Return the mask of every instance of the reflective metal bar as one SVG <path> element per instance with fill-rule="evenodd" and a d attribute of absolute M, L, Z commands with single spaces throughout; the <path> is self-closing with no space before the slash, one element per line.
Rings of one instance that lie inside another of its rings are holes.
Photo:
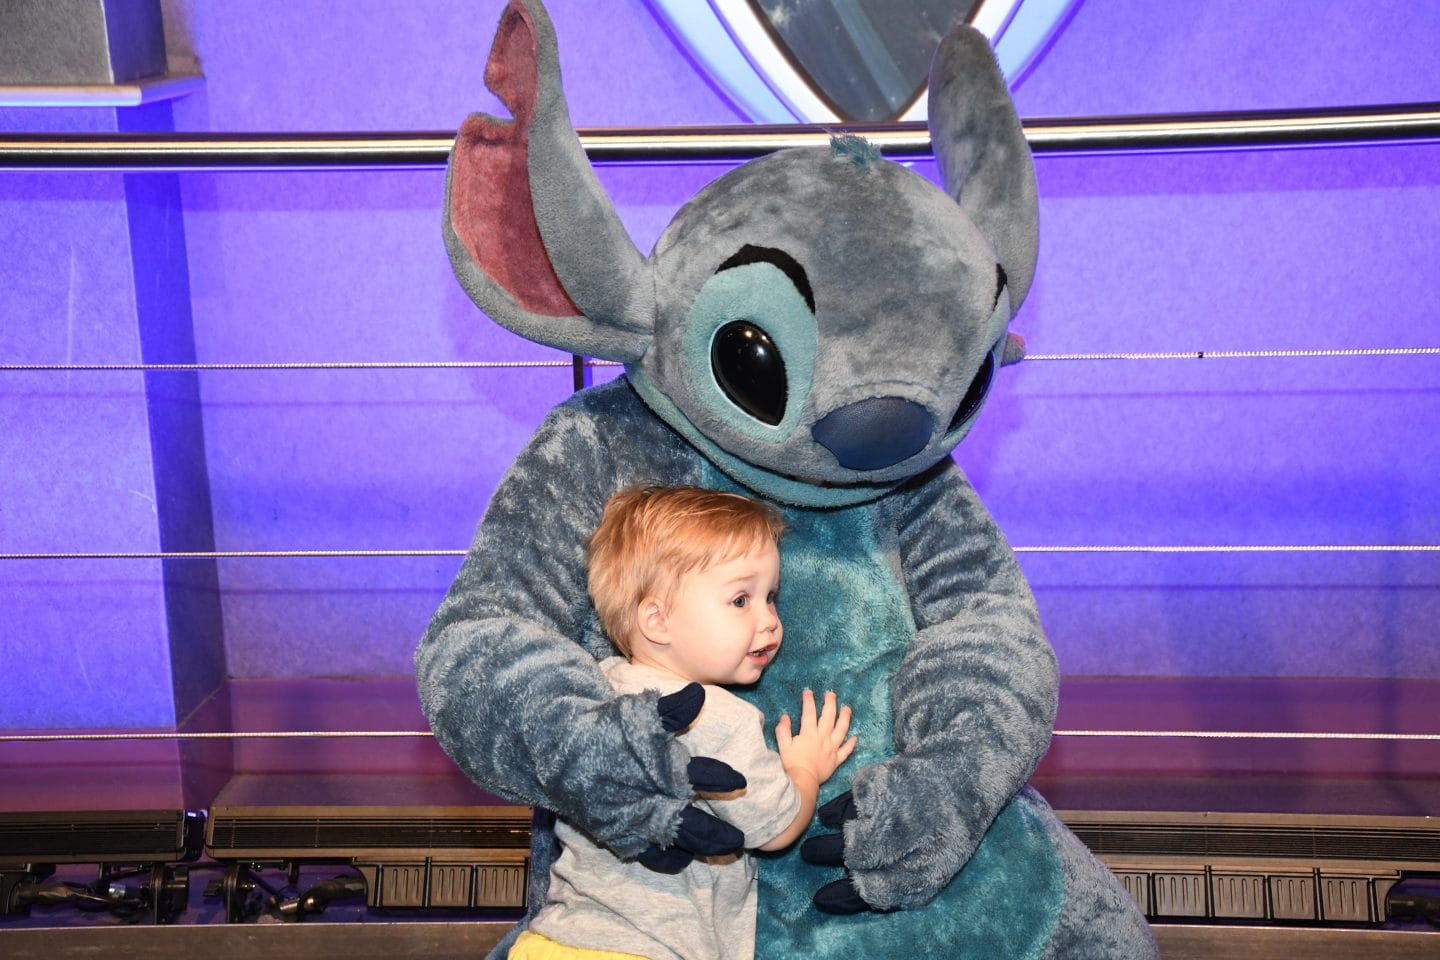
<path fill-rule="evenodd" d="M 35 170 L 188 171 L 340 169 L 427 169 L 443 167 L 453 138 L 451 131 L 404 133 L 93 135 L 0 135 L 0 171 Z M 1024 123 L 1034 153 L 1083 155 L 1186 151 L 1239 150 L 1440 140 L 1440 102 L 1345 109 L 1030 120 Z M 879 125 L 757 125 L 702 127 L 582 129 L 579 135 L 590 157 L 596 164 L 730 162 L 754 158 L 785 147 L 825 144 L 832 133 L 854 133 L 868 138 L 889 157 L 908 159 L 932 156 L 928 131 L 922 122 Z"/>
<path fill-rule="evenodd" d="M 622 366 L 619 362 L 572 356 L 571 360 L 455 361 L 298 361 L 187 363 L 0 363 L 0 373 L 33 372 L 65 373 L 144 372 L 260 372 L 264 371 L 309 372 L 403 370 L 468 370 L 533 369 L 571 367 L 576 390 L 588 385 L 589 369 Z M 1274 349 L 1043 353 L 1026 353 L 1025 363 L 1047 361 L 1107 361 L 1114 360 L 1151 361 L 1240 359 L 1299 359 L 1440 356 L 1440 347 L 1285 348 Z"/>
<path fill-rule="evenodd" d="M 108 171 L 112 172 L 355 169 L 427 169 L 443 167 L 454 134 L 432 133 L 242 134 L 88 135 L 29 136 L 14 134 L 0 136 L 0 170 Z"/>
<path fill-rule="evenodd" d="M 49 107 L 134 107 L 182 97 L 204 88 L 204 77 L 199 74 L 170 74 L 114 84 L 46 84 L 0 85 L 0 106 Z"/>
<path fill-rule="evenodd" d="M 1024 128 L 1034 153 L 1096 154 L 1261 149 L 1404 142 L 1416 143 L 1440 141 L 1440 102 L 1399 105 L 1291 111 L 1272 111 L 1109 118 L 1087 118 L 1027 121 Z"/>

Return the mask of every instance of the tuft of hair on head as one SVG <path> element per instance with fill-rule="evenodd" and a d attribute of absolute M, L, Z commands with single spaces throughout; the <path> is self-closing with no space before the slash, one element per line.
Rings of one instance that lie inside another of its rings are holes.
<path fill-rule="evenodd" d="M 840 134 L 831 136 L 830 144 L 832 157 L 848 162 L 861 172 L 868 172 L 872 167 L 882 161 L 883 157 L 879 149 L 863 137 L 852 134 Z"/>
<path fill-rule="evenodd" d="M 636 611 L 645 597 L 656 596 L 667 602 L 680 577 L 738 557 L 762 544 L 778 542 L 784 528 L 779 512 L 772 505 L 738 494 L 696 488 L 651 485 L 626 488 L 612 495 L 606 505 L 599 525 L 586 544 L 587 588 L 603 628 L 612 645 L 628 658 L 631 654 L 631 642 L 636 633 Z"/>

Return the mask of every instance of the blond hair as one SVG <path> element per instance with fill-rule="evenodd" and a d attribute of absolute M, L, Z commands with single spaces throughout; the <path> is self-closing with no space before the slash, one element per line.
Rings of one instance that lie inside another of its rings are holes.
<path fill-rule="evenodd" d="M 778 543 L 784 524 L 774 506 L 740 495 L 690 487 L 645 486 L 623 489 L 608 500 L 599 526 L 586 544 L 588 589 L 606 635 L 619 651 L 629 658 L 636 627 L 636 611 L 645 597 L 656 596 L 667 602 L 680 577 L 735 558 L 764 543 Z"/>

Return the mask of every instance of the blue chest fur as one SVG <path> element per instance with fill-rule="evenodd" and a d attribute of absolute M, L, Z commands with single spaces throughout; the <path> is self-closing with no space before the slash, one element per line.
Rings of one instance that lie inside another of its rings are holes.
<path fill-rule="evenodd" d="M 773 725 L 784 712 L 797 718 L 801 691 L 807 687 L 819 694 L 831 689 L 855 710 L 852 731 L 860 737 L 856 753 L 821 790 L 821 803 L 847 789 L 856 770 L 894 756 L 890 678 L 896 673 L 916 629 L 898 566 L 898 545 L 872 505 L 835 509 L 784 509 L 787 530 L 782 545 L 782 580 L 778 605 L 785 632 L 780 655 L 756 686 L 735 691 L 763 710 L 773 747 Z M 810 866 L 799 857 L 799 843 L 778 854 L 760 855 L 757 957 L 767 960 L 819 954 L 835 956 L 925 956 L 944 943 L 948 957 L 1037 957 L 1050 936 L 1063 893 L 1058 860 L 1040 817 L 1020 798 L 1003 810 L 963 872 L 943 890 L 930 910 L 831 918 L 818 912 L 810 902 L 813 892 L 844 875 L 839 869 Z M 713 467 L 702 479 L 710 487 L 738 489 Z M 827 832 L 816 822 L 806 836 Z"/>

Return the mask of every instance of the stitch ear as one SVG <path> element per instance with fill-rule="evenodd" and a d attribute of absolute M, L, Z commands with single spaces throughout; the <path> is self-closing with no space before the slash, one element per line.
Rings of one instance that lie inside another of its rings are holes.
<path fill-rule="evenodd" d="M 943 39 L 932 63 L 929 84 L 929 126 L 947 190 L 976 223 L 997 252 L 1008 279 L 1012 309 L 1018 309 L 1033 280 L 1038 243 L 1038 204 L 1031 154 L 1004 79 L 987 40 L 971 27 L 959 26 Z"/>
<path fill-rule="evenodd" d="M 444 235 L 456 275 L 472 300 L 503 326 L 530 340 L 588 356 L 630 362 L 642 356 L 653 330 L 654 303 L 648 263 L 631 241 L 571 127 L 561 85 L 554 31 L 545 9 L 535 0 L 511 0 L 501 18 L 486 69 L 486 83 L 514 115 L 512 120 L 474 113 L 461 127 L 451 154 L 447 175 Z"/>

